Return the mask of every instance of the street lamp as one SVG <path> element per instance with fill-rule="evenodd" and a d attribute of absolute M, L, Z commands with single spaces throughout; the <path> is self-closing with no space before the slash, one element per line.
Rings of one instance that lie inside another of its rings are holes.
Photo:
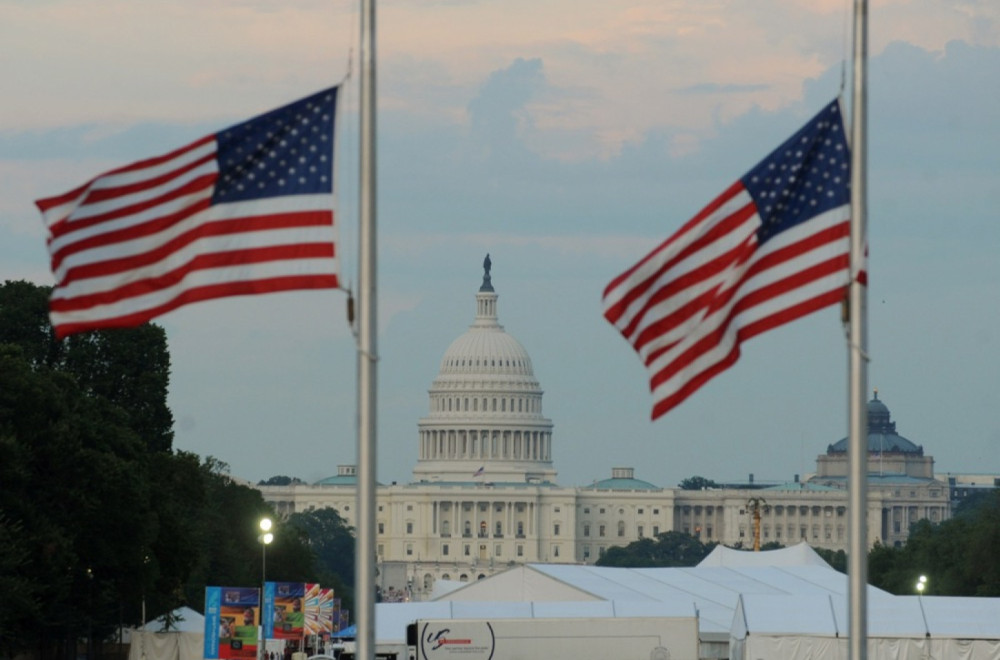
<path fill-rule="evenodd" d="M 273 524 L 272 519 L 265 517 L 259 521 L 259 528 L 262 532 L 258 538 L 261 543 L 262 549 L 262 584 L 260 594 L 260 628 L 258 657 L 262 660 L 265 656 L 264 646 L 265 646 L 263 613 L 264 615 L 264 598 L 266 587 L 266 547 L 274 540 L 274 535 L 271 531 Z"/>
<path fill-rule="evenodd" d="M 916 585 L 917 593 L 918 591 L 918 596 L 922 594 L 926 586 L 927 581 L 927 577 L 924 575 L 920 575 L 918 581 Z"/>

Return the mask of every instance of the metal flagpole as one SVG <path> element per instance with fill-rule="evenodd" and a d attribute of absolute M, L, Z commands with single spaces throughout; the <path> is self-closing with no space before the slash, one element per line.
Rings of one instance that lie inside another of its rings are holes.
<path fill-rule="evenodd" d="M 853 660 L 867 660 L 867 562 L 868 556 L 867 531 L 867 467 L 868 453 L 867 430 L 867 286 L 858 276 L 865 268 L 867 240 L 866 226 L 867 204 L 866 189 L 867 169 L 867 0 L 854 0 L 851 146 L 851 220 L 849 318 L 849 461 L 848 465 L 849 487 L 849 547 L 848 580 L 849 658 Z"/>
<path fill-rule="evenodd" d="M 357 527 L 356 547 L 355 606 L 357 629 L 356 659 L 375 660 L 375 577 L 376 467 L 376 364 L 377 357 L 376 288 L 376 138 L 375 0 L 361 0 L 360 74 L 361 91 L 360 95 L 359 268 L 358 424 Z"/>

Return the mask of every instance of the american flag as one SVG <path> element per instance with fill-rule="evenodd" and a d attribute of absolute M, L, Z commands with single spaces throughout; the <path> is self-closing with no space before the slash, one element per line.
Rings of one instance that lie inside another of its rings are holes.
<path fill-rule="evenodd" d="M 483 475 L 485 471 L 485 467 L 481 466 L 473 473 L 473 477 L 477 477 Z"/>
<path fill-rule="evenodd" d="M 48 247 L 56 283 L 50 302 L 50 316 L 58 337 L 96 328 L 135 326 L 188 303 L 222 297 L 299 289 L 332 288 L 339 286 L 334 227 L 333 149 L 337 94 L 336 86 L 205 137 L 179 149 L 107 172 L 68 193 L 36 201 L 48 230 Z"/>
<path fill-rule="evenodd" d="M 613 280 L 606 288 L 603 297 L 604 315 L 635 348 L 650 373 L 654 420 L 678 405 L 705 383 L 737 361 L 742 341 L 843 300 L 849 280 L 850 190 L 849 153 L 839 101 L 835 100 L 790 138 L 634 266 Z"/>

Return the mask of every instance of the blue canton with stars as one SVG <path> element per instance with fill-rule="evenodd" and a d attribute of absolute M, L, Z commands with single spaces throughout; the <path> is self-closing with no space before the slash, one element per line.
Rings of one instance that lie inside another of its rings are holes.
<path fill-rule="evenodd" d="M 757 232 L 758 243 L 762 244 L 779 233 L 826 211 L 850 203 L 850 156 L 838 101 L 834 101 L 795 134 L 740 179 L 755 201 L 762 223 Z"/>
<path fill-rule="evenodd" d="M 250 200 L 289 195 L 333 193 L 333 141 L 337 88 L 333 87 L 216 133 L 219 173 L 212 199 L 213 204 Z"/>

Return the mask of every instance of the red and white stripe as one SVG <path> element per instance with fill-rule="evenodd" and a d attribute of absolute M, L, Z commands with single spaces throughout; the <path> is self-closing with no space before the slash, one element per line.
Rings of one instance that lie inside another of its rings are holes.
<path fill-rule="evenodd" d="M 738 181 L 642 260 L 610 283 L 603 294 L 604 316 L 617 327 L 637 351 L 649 371 L 654 402 L 652 419 L 660 417 L 738 359 L 742 341 L 842 300 L 849 280 L 849 205 L 838 207 L 782 232 L 759 246 L 756 234 L 762 223 L 751 196 Z"/>
<path fill-rule="evenodd" d="M 309 288 L 332 288 L 338 286 L 332 195 L 300 195 L 212 205 L 211 200 L 218 173 L 215 138 L 211 135 L 173 152 L 110 171 L 65 194 L 36 202 L 49 230 L 48 244 L 56 286 L 51 299 L 51 319 L 59 337 L 90 328 L 134 326 L 187 303 L 228 296 Z"/>

